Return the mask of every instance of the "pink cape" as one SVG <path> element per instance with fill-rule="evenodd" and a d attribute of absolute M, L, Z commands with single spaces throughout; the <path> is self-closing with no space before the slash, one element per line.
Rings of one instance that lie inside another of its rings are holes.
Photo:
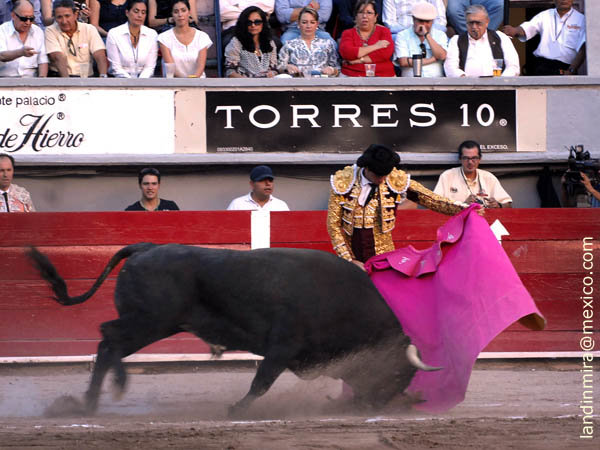
<path fill-rule="evenodd" d="M 440 412 L 448 410 L 463 401 L 472 369 L 477 357 L 490 341 L 506 328 L 521 318 L 524 325 L 532 329 L 544 329 L 545 321 L 527 290 L 523 285 L 510 261 L 485 220 L 476 213 L 476 206 L 472 206 L 449 220 L 437 230 L 437 241 L 427 250 L 417 250 L 410 246 L 370 258 L 364 266 L 375 285 L 398 318 L 405 332 L 420 351 L 422 360 L 427 364 L 444 368 L 436 372 L 418 371 L 407 389 L 408 393 L 425 400 L 414 407 L 429 412 Z"/>

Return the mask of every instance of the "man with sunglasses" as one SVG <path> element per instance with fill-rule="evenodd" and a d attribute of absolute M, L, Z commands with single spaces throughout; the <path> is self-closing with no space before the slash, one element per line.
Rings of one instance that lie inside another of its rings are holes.
<path fill-rule="evenodd" d="M 62 77 L 72 77 L 89 76 L 93 74 L 93 60 L 95 60 L 100 77 L 107 77 L 107 71 L 108 65 L 105 46 L 96 28 L 89 24 L 78 22 L 79 10 L 72 0 L 55 0 L 53 4 L 53 15 L 56 22 L 46 29 L 45 41 L 46 49 L 50 62 L 49 76 Z M 88 71 L 82 74 L 80 70 Z"/>
<path fill-rule="evenodd" d="M 44 32 L 35 24 L 34 5 L 28 0 L 16 0 L 13 7 L 11 20 L 0 25 L 0 77 L 46 77 L 48 70 L 48 59 L 46 53 L 44 39 Z"/>
<path fill-rule="evenodd" d="M 470 6 L 466 10 L 466 17 L 467 33 L 453 36 L 449 42 L 447 56 L 444 66 L 446 77 L 489 77 L 494 76 L 495 60 L 501 60 L 503 65 L 501 76 L 519 76 L 520 70 L 519 57 L 509 37 L 505 34 L 488 28 L 490 21 L 486 8 L 479 4 Z"/>
<path fill-rule="evenodd" d="M 402 69 L 402 77 L 413 77 L 412 56 L 416 54 L 422 54 L 422 77 L 444 77 L 443 62 L 446 57 L 448 42 L 446 34 L 433 26 L 435 20 L 438 14 L 436 7 L 430 3 L 417 3 L 412 7 L 413 26 L 402 31 L 396 35 L 394 59 Z"/>
<path fill-rule="evenodd" d="M 476 202 L 487 208 L 512 208 L 512 199 L 503 188 L 498 180 L 492 173 L 478 168 L 482 157 L 480 146 L 477 142 L 468 140 L 461 143 L 458 148 L 458 155 L 462 166 L 447 170 L 441 174 L 433 192 L 453 200 L 470 204 Z"/>

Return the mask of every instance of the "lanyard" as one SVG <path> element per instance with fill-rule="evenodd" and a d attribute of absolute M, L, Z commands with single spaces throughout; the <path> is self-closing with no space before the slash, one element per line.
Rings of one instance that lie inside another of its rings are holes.
<path fill-rule="evenodd" d="M 476 179 L 477 183 L 479 186 L 479 193 L 477 194 L 473 194 L 463 170 L 462 166 L 461 169 L 461 174 L 465 183 L 465 184 L 471 195 L 476 196 L 480 194 L 484 193 L 481 184 L 478 171 L 476 171 Z"/>
<path fill-rule="evenodd" d="M 558 32 L 557 31 L 558 26 L 557 23 L 557 18 L 558 14 L 557 10 L 555 10 L 554 21 L 554 31 L 555 39 L 553 40 L 557 41 L 562 33 L 567 22 L 569 18 L 573 12 L 573 8 L 572 7 L 569 13 L 566 17 L 564 21 L 563 23 L 562 21 L 562 26 Z"/>

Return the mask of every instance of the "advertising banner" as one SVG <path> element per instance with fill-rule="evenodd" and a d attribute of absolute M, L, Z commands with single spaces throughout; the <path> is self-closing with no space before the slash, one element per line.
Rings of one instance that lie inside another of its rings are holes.
<path fill-rule="evenodd" d="M 453 152 L 461 141 L 476 140 L 481 144 L 483 152 L 516 152 L 516 90 L 468 90 L 419 90 L 414 91 L 318 91 L 206 92 L 207 152 L 360 152 L 373 142 L 383 144 L 397 151 L 424 152 Z"/>
<path fill-rule="evenodd" d="M 54 155 L 131 154 L 174 154 L 174 92 L 167 90 L 69 90 L 7 90 L 0 94 L 0 151 L 17 155 L 35 154 Z"/>

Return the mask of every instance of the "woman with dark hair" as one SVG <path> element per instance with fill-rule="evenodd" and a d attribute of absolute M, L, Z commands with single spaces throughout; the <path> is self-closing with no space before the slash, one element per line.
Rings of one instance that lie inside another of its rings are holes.
<path fill-rule="evenodd" d="M 172 4 L 172 17 L 175 24 L 174 28 L 172 28 L 158 35 L 158 40 L 162 56 L 165 63 L 170 64 L 175 63 L 175 77 L 188 77 L 193 78 L 202 77 L 206 77 L 204 72 L 207 58 L 207 49 L 212 45 L 212 41 L 206 33 L 190 26 L 191 13 L 189 0 L 174 0 Z"/>
<path fill-rule="evenodd" d="M 355 27 L 344 31 L 341 38 L 339 51 L 343 60 L 341 73 L 347 76 L 360 77 L 366 76 L 365 64 L 375 64 L 375 76 L 388 77 L 395 77 L 395 71 L 391 59 L 394 52 L 394 45 L 390 30 L 384 26 L 376 24 L 378 17 L 375 0 L 358 0 L 355 9 Z"/>
<path fill-rule="evenodd" d="M 316 70 L 324 75 L 331 76 L 338 76 L 340 67 L 336 48 L 332 39 L 319 38 L 316 34 L 319 23 L 319 16 L 317 10 L 307 6 L 302 9 L 298 16 L 298 22 L 300 33 L 300 37 L 287 41 L 279 52 L 279 63 L 278 68 L 280 72 L 286 72 L 293 75 L 300 73 L 304 67 L 310 71 Z"/>
<path fill-rule="evenodd" d="M 224 52 L 227 77 L 241 78 L 250 77 L 273 77 L 278 74 L 276 70 L 277 62 L 277 53 L 276 46 L 272 38 L 271 31 L 266 13 L 258 7 L 250 6 L 242 11 L 236 24 L 235 35 L 228 44 Z"/>
<path fill-rule="evenodd" d="M 149 78 L 153 75 L 156 65 L 158 48 L 156 31 L 143 25 L 147 15 L 147 0 L 127 0 L 125 8 L 128 22 L 112 29 L 108 33 L 106 44 L 107 55 L 110 66 L 109 73 L 115 77 L 132 78 Z"/>

